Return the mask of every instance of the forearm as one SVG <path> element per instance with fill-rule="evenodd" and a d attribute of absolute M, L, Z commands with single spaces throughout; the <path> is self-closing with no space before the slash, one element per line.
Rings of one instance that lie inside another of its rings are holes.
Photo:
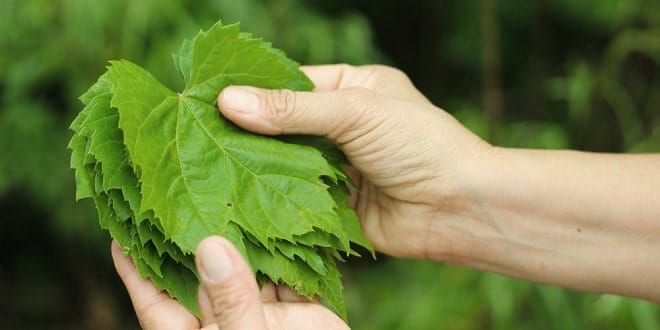
<path fill-rule="evenodd" d="M 472 222 L 470 253 L 463 258 L 464 263 L 480 268 L 540 282 L 593 291 L 616 293 L 660 301 L 660 288 L 657 284 L 660 279 L 660 155 L 618 155 L 587 153 L 568 151 L 548 151 L 509 149 L 495 149 L 490 170 L 484 174 L 473 173 L 469 176 L 477 207 L 472 213 L 477 219 Z"/>

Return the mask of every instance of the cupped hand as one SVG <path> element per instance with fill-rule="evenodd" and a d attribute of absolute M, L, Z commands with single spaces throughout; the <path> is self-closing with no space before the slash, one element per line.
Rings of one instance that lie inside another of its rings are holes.
<path fill-rule="evenodd" d="M 158 291 L 151 281 L 141 278 L 130 258 L 124 255 L 116 241 L 112 245 L 112 255 L 116 269 L 128 291 L 140 324 L 145 329 L 221 329 L 225 330 L 250 329 L 349 329 L 341 319 L 319 303 L 300 296 L 287 287 L 265 284 L 260 291 L 249 267 L 238 252 L 229 241 L 220 237 L 210 237 L 200 243 L 196 252 L 196 263 L 201 279 L 201 284 L 198 296 L 202 317 L 198 319 L 180 304 L 165 293 Z"/>
<path fill-rule="evenodd" d="M 431 103 L 415 88 L 406 75 L 395 69 L 383 66 L 324 65 L 301 67 L 316 85 L 314 92 L 294 92 L 286 90 L 268 90 L 242 86 L 226 87 L 218 97 L 218 106 L 223 115 L 245 129 L 262 134 L 305 134 L 325 136 L 337 144 L 360 175 L 358 192 L 353 196 L 354 206 L 362 223 L 365 234 L 377 250 L 391 255 L 435 259 L 451 259 L 455 251 L 463 250 L 461 237 L 470 233 L 459 233 L 464 227 L 460 222 L 471 221 L 471 192 L 466 182 L 473 164 L 484 161 L 491 147 L 463 127 L 451 116 Z"/>

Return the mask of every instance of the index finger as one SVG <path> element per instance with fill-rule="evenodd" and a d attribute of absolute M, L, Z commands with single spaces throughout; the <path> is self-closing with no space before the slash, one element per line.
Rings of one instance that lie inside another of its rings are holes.
<path fill-rule="evenodd" d="M 159 291 L 150 280 L 141 278 L 131 259 L 127 256 L 123 255 L 121 248 L 116 241 L 113 241 L 111 250 L 114 264 L 117 271 L 128 292 L 137 316 L 142 327 L 146 329 L 162 329 L 166 328 L 187 329 L 199 328 L 199 321 L 179 303 L 175 300 L 171 298 L 164 292 Z"/>
<path fill-rule="evenodd" d="M 314 92 L 325 92 L 332 91 L 348 86 L 342 86 L 345 77 L 357 69 L 356 68 L 346 64 L 331 64 L 327 65 L 300 66 L 300 69 L 311 79 L 315 86 Z"/>
<path fill-rule="evenodd" d="M 356 87 L 366 88 L 388 96 L 392 96 L 407 100 L 429 103 L 428 99 L 421 93 L 416 88 L 405 73 L 395 68 L 381 65 L 374 65 L 354 66 L 346 64 L 332 64 L 330 65 L 302 66 L 300 68 L 312 81 L 315 85 L 314 92 L 329 92 L 345 88 Z"/>

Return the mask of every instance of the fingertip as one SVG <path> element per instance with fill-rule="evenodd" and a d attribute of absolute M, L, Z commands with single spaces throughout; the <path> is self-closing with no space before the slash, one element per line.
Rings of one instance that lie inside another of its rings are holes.
<path fill-rule="evenodd" d="M 116 240 L 112 240 L 111 245 L 111 252 L 113 256 L 115 255 L 123 257 L 127 257 L 125 253 L 124 254 L 124 249 Z"/>
<path fill-rule="evenodd" d="M 276 292 L 278 300 L 282 302 L 301 302 L 318 303 L 318 300 L 317 300 L 303 296 L 298 293 L 293 289 L 285 285 L 276 285 Z"/>
<path fill-rule="evenodd" d="M 212 236 L 201 240 L 196 249 L 196 262 L 203 288 L 210 303 L 214 320 L 222 329 L 253 329 L 264 328 L 265 324 L 259 290 L 257 284 L 249 267 L 228 239 L 217 236 Z"/>
<path fill-rule="evenodd" d="M 233 244 L 223 237 L 215 235 L 209 236 L 201 240 L 198 244 L 196 248 L 195 255 L 199 254 L 201 250 L 215 249 L 219 247 L 225 250 L 228 248 L 233 248 Z"/>
<path fill-rule="evenodd" d="M 356 68 L 347 64 L 328 64 L 322 65 L 299 66 L 300 70 L 304 72 L 315 85 L 314 91 L 318 92 L 333 91 L 345 86 L 343 86 L 343 81 L 348 75 L 356 70 Z"/>
<path fill-rule="evenodd" d="M 259 99 L 258 97 L 259 89 L 254 87 L 244 86 L 229 86 L 222 90 L 218 97 L 218 104 L 221 109 L 246 114 L 254 113 L 259 111 Z"/>
<path fill-rule="evenodd" d="M 119 275 L 123 277 L 127 270 L 131 270 L 134 266 L 132 262 L 131 258 L 124 254 L 123 249 L 115 239 L 111 243 L 111 255 L 117 271 Z"/>
<path fill-rule="evenodd" d="M 208 283 L 219 283 L 224 281 L 232 275 L 233 269 L 232 261 L 228 253 L 228 248 L 225 243 L 224 239 L 217 237 L 212 237 L 204 240 L 199 244 L 196 250 L 196 262 L 203 282 Z"/>
<path fill-rule="evenodd" d="M 273 303 L 278 301 L 277 292 L 277 288 L 275 284 L 269 281 L 263 285 L 261 289 L 261 299 L 263 303 Z"/>
<path fill-rule="evenodd" d="M 121 252 L 121 247 L 116 240 L 112 240 L 111 243 L 111 251 L 113 254 L 113 255 L 118 252 Z"/>
<path fill-rule="evenodd" d="M 276 127 L 273 127 L 268 118 L 267 109 L 265 109 L 263 104 L 262 99 L 267 93 L 261 89 L 249 86 L 228 86 L 219 93 L 217 100 L 217 107 L 221 114 L 226 118 L 244 129 L 257 133 L 271 135 L 280 134 L 281 130 Z"/>

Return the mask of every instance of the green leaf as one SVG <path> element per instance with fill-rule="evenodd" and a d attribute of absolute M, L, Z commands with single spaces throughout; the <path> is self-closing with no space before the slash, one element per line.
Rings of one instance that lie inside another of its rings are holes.
<path fill-rule="evenodd" d="M 200 32 L 188 46 L 185 42 L 179 57 L 181 64 L 179 68 L 187 79 L 184 94 L 201 100 L 212 105 L 219 91 L 226 86 L 236 84 L 257 86 L 265 88 L 283 88 L 295 90 L 311 90 L 313 86 L 311 82 L 298 68 L 298 64 L 285 56 L 283 52 L 272 48 L 260 39 L 251 38 L 249 34 L 240 34 L 238 24 L 224 26 L 218 23 L 206 32 Z"/>
<path fill-rule="evenodd" d="M 345 317 L 340 276 L 335 263 L 342 255 L 355 254 L 350 244 L 357 244 L 372 249 L 362 235 L 357 217 L 348 204 L 347 176 L 342 169 L 348 162 L 335 145 L 320 137 L 267 137 L 248 133 L 220 116 L 215 105 L 216 96 L 224 87 L 234 84 L 309 91 L 314 86 L 293 61 L 267 43 L 240 32 L 238 26 L 217 24 L 183 44 L 179 53 L 174 56 L 174 65 L 185 81 L 185 90 L 178 92 L 171 91 L 143 68 L 124 60 L 111 62 L 106 73 L 79 99 L 86 105 L 70 126 L 75 133 L 68 146 L 72 150 L 71 165 L 76 171 L 77 198 L 93 197 L 99 213 L 99 222 L 133 259 L 140 274 L 153 280 L 157 287 L 165 290 L 193 312 L 199 313 L 195 304 L 197 281 L 192 254 L 200 240 L 211 235 L 222 235 L 229 239 L 249 262 L 254 272 L 278 283 L 286 284 L 308 297 L 318 296 L 339 315 Z"/>

